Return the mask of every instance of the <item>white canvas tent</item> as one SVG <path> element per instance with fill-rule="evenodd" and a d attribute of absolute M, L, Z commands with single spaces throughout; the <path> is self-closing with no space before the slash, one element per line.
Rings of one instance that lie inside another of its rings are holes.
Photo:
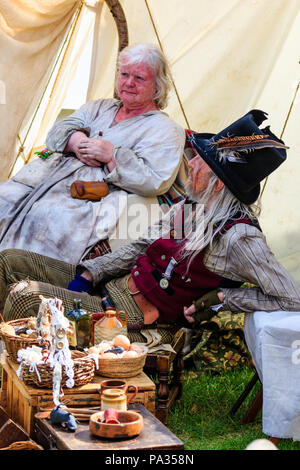
<path fill-rule="evenodd" d="M 84 1 L 66 0 L 0 0 L 0 103 L 1 123 L 0 132 L 1 180 L 5 181 L 18 167 L 32 157 L 34 149 L 44 145 L 46 134 L 63 108 L 77 108 L 87 100 L 113 96 L 116 57 L 119 48 L 126 43 L 155 42 L 162 48 L 170 63 L 173 80 L 173 88 L 167 112 L 184 127 L 201 132 L 217 132 L 252 108 L 259 108 L 269 113 L 271 129 L 290 146 L 287 162 L 268 178 L 262 196 L 263 209 L 261 223 L 270 245 L 274 252 L 300 284 L 300 221 L 298 216 L 300 203 L 299 162 L 300 139 L 297 125 L 300 115 L 299 65 L 300 23 L 300 0 L 88 0 Z"/>

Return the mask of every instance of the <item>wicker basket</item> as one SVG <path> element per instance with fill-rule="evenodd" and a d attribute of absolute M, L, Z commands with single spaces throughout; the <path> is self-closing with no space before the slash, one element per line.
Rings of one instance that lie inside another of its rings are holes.
<path fill-rule="evenodd" d="M 99 375 L 104 377 L 115 378 L 128 378 L 136 376 L 142 372 L 144 367 L 147 355 L 148 349 L 145 347 L 143 347 L 144 353 L 136 357 L 132 358 L 117 358 L 113 359 L 109 358 L 99 358 L 99 365 L 98 370 L 96 367 L 95 373 Z"/>
<path fill-rule="evenodd" d="M 91 382 L 94 378 L 95 366 L 94 360 L 85 353 L 74 349 L 71 353 L 72 358 L 74 362 L 74 386 L 80 386 Z M 25 384 L 42 388 L 52 388 L 53 384 L 53 370 L 49 364 L 38 364 L 37 367 L 39 373 L 40 381 L 35 370 L 30 371 L 30 366 L 24 363 L 21 369 L 21 377 Z M 64 366 L 63 368 L 61 386 L 64 387 L 68 378 L 64 371 Z"/>
<path fill-rule="evenodd" d="M 25 349 L 34 345 L 39 346 L 39 340 L 37 339 L 23 337 L 18 335 L 14 336 L 1 331 L 1 322 L 0 324 L 0 336 L 5 344 L 6 351 L 10 358 L 13 362 L 18 363 L 18 358 L 17 354 L 19 349 Z M 14 327 L 21 328 L 26 325 L 28 318 L 19 319 L 7 322 L 6 323 Z"/>
<path fill-rule="evenodd" d="M 13 450 L 44 450 L 44 448 L 35 442 L 30 439 L 31 440 L 25 441 L 19 441 L 11 443 L 9 446 L 2 448 L 0 448 L 0 451 Z"/>

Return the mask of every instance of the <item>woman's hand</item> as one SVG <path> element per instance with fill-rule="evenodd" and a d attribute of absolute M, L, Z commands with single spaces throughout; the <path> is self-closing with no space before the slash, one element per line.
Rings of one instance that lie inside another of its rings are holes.
<path fill-rule="evenodd" d="M 84 132 L 78 131 L 76 131 L 71 135 L 63 152 L 66 153 L 71 152 L 76 154 L 77 157 L 78 155 L 79 149 L 79 145 L 81 142 L 81 141 L 86 139 L 87 138 Z"/>
<path fill-rule="evenodd" d="M 85 139 L 82 139 L 78 145 L 78 150 L 76 154 L 79 160 L 86 164 L 90 166 L 96 167 L 101 166 L 102 163 L 109 164 L 113 159 L 113 149 L 114 147 L 112 143 L 108 141 L 94 138 L 89 138 L 85 137 Z"/>
<path fill-rule="evenodd" d="M 116 165 L 114 160 L 113 153 L 114 146 L 109 141 L 92 138 L 88 138 L 84 133 L 80 131 L 76 131 L 71 135 L 65 148 L 64 153 L 70 152 L 75 153 L 76 157 L 81 161 L 87 165 L 93 167 L 100 167 L 104 162 L 107 166 L 110 172 L 113 170 Z"/>

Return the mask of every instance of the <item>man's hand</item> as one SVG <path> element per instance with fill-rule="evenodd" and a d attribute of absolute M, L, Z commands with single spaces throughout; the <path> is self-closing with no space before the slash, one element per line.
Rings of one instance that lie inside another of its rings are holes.
<path fill-rule="evenodd" d="M 184 315 L 186 319 L 189 323 L 193 323 L 195 322 L 195 318 L 194 320 L 193 315 L 196 311 L 194 304 L 193 304 L 189 307 L 184 306 Z"/>
<path fill-rule="evenodd" d="M 85 137 L 85 139 L 82 139 L 78 145 L 78 151 L 76 154 L 80 161 L 90 166 L 95 167 L 101 166 L 102 163 L 109 164 L 113 159 L 113 149 L 114 147 L 112 143 L 108 141 L 94 138 Z"/>
<path fill-rule="evenodd" d="M 85 292 L 89 294 L 92 292 L 93 280 L 92 276 L 88 270 L 85 270 L 81 275 L 77 274 L 76 274 L 74 278 L 69 284 L 67 288 L 69 290 L 77 292 Z"/>
<path fill-rule="evenodd" d="M 194 327 L 195 326 L 200 324 L 204 321 L 208 321 L 211 318 L 216 315 L 216 312 L 211 309 L 212 306 L 217 305 L 223 302 L 224 298 L 224 293 L 216 289 L 211 291 L 204 295 L 193 303 L 190 307 L 184 307 L 184 315 L 186 319 L 190 323 L 195 323 Z"/>
<path fill-rule="evenodd" d="M 93 278 L 90 272 L 87 269 L 85 270 L 81 273 L 81 277 L 85 278 L 87 280 L 92 282 L 93 280 Z"/>

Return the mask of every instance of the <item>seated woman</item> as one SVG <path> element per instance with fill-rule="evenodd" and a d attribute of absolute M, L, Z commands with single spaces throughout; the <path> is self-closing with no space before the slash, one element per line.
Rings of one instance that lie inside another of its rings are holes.
<path fill-rule="evenodd" d="M 75 264 L 80 261 L 97 241 L 109 238 L 113 233 L 120 215 L 126 210 L 128 192 L 147 197 L 163 195 L 173 184 L 179 169 L 185 141 L 185 131 L 161 110 L 166 106 L 170 80 L 166 60 L 157 47 L 151 45 L 139 44 L 125 49 L 120 53 L 117 70 L 116 87 L 119 99 L 101 99 L 88 102 L 73 114 L 55 124 L 48 134 L 46 144 L 49 151 L 54 153 L 45 161 L 39 159 L 30 163 L 9 181 L 0 185 L 0 249 L 13 248 L 24 249 Z M 75 199 L 70 196 L 70 186 L 75 180 L 108 182 L 109 194 L 100 201 Z M 23 175 L 35 172 L 35 166 L 50 166 L 45 175 L 35 183 Z"/>

